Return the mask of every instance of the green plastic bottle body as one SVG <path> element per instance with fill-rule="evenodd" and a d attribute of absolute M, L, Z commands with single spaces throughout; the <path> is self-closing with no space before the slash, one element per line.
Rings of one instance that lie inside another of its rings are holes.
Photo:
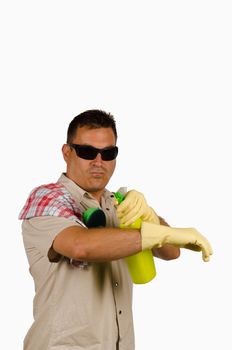
<path fill-rule="evenodd" d="M 153 279 L 156 275 L 156 270 L 153 255 L 151 250 L 145 250 L 125 258 L 133 283 L 138 284 L 143 284 L 147 283 Z M 141 219 L 137 219 L 135 222 L 128 226 L 122 225 L 121 223 L 120 227 L 123 228 L 127 228 L 140 229 L 141 225 Z"/>

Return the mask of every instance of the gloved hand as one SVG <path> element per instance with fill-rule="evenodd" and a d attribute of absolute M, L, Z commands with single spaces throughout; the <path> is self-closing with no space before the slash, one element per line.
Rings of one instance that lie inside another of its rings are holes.
<path fill-rule="evenodd" d="M 154 222 L 155 223 L 159 224 L 159 219 L 154 210 L 148 206 L 148 205 L 143 194 L 135 190 L 130 190 L 132 191 L 128 191 L 125 198 L 122 202 L 117 208 L 117 215 L 119 219 L 121 224 L 123 224 L 127 226 L 131 224 L 139 218 L 140 218 L 144 221 Z"/>
<path fill-rule="evenodd" d="M 202 251 L 202 257 L 204 261 L 209 261 L 210 257 L 213 252 L 210 244 L 206 238 L 202 235 L 194 228 L 172 228 L 167 226 L 154 224 L 149 222 L 142 222 L 141 229 L 142 246 L 142 250 L 154 248 L 158 248 L 162 247 L 166 243 L 176 246 L 180 248 L 185 248 L 190 249 L 196 251 Z"/>

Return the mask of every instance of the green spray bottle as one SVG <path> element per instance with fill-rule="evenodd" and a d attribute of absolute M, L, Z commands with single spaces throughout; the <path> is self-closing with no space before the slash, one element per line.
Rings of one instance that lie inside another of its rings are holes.
<path fill-rule="evenodd" d="M 133 283 L 138 284 L 144 284 L 150 282 L 156 275 L 156 270 L 153 255 L 151 250 L 145 250 L 125 258 Z M 142 220 L 140 218 L 128 226 L 124 225 L 125 224 L 120 224 L 120 228 L 125 228 L 140 229 Z M 117 204 L 119 204 L 125 199 L 125 195 L 120 192 L 116 192 L 114 193 Z"/>

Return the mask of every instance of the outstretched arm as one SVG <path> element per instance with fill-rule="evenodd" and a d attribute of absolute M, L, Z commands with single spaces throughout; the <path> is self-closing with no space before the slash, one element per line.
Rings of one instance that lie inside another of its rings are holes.
<path fill-rule="evenodd" d="M 127 256 L 132 255 L 142 250 L 140 230 L 130 229 L 108 228 L 91 228 L 89 229 L 77 226 L 72 226 L 67 228 L 66 228 L 57 235 L 52 246 L 53 251 L 61 255 L 77 260 L 93 262 L 99 262 L 110 261 L 126 257 Z M 52 254 L 51 250 L 49 254 Z"/>

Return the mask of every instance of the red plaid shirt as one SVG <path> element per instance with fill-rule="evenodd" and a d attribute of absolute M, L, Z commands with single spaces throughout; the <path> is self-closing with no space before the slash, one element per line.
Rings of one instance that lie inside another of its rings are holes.
<path fill-rule="evenodd" d="M 19 215 L 19 219 L 29 219 L 34 217 L 45 216 L 53 216 L 62 217 L 80 222 L 80 220 L 82 224 L 82 216 L 81 212 L 78 208 L 75 201 L 67 190 L 62 184 L 56 183 L 51 183 L 53 184 L 43 185 L 38 187 L 32 190 L 24 206 Z"/>

